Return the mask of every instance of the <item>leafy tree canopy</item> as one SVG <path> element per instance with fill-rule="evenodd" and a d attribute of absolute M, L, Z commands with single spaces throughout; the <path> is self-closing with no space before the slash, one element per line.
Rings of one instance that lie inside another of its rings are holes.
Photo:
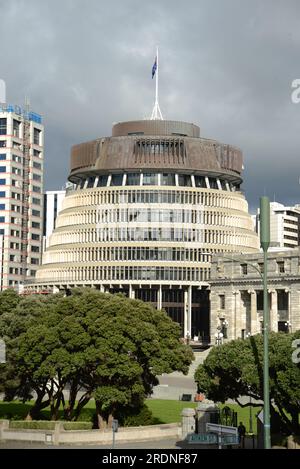
<path fill-rule="evenodd" d="M 60 405 L 64 408 L 66 418 L 76 419 L 84 406 L 93 397 L 95 398 L 99 424 L 109 421 L 122 408 L 130 406 L 134 408 L 142 405 L 145 397 L 151 393 L 154 385 L 158 383 L 156 376 L 163 373 L 169 373 L 176 370 L 186 373 L 193 358 L 192 350 L 180 342 L 180 328 L 162 311 L 158 311 L 148 304 L 119 295 L 104 294 L 92 289 L 74 290 L 70 296 L 52 295 L 43 298 L 29 297 L 20 301 L 14 313 L 4 313 L 6 332 L 11 344 L 8 363 L 5 389 L 7 397 L 18 396 L 27 396 L 32 390 L 37 394 L 36 404 L 32 412 L 34 417 L 45 405 L 50 405 L 52 418 L 57 419 Z M 69 388 L 69 400 L 65 403 L 65 392 Z"/>
<path fill-rule="evenodd" d="M 258 400 L 263 400 L 263 336 L 258 334 L 244 340 L 238 339 L 212 349 L 203 364 L 198 367 L 195 373 L 195 380 L 200 391 L 205 393 L 208 399 L 223 403 L 228 399 L 234 399 L 241 405 L 239 401 L 240 396 L 249 396 Z M 277 333 L 270 333 L 269 340 L 269 357 L 270 391 L 271 406 L 274 413 L 279 412 L 283 425 L 287 431 L 299 432 L 298 416 L 300 411 L 300 366 L 292 362 L 292 341 L 300 336 L 300 331 L 293 334 Z"/>

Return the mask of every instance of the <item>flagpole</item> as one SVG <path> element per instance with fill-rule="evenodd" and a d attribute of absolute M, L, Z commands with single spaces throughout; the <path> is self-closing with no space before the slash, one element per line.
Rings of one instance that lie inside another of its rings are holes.
<path fill-rule="evenodd" d="M 158 59 L 158 47 L 157 45 L 156 56 L 156 67 L 155 72 L 156 78 L 155 76 L 156 81 L 155 94 L 155 102 L 151 117 L 151 120 L 159 120 L 157 119 L 163 120 L 163 117 L 159 106 L 158 99 L 158 70 L 159 66 Z"/>
<path fill-rule="evenodd" d="M 158 51 L 158 47 L 157 45 L 156 62 L 157 60 L 156 77 L 156 93 L 155 102 L 155 106 L 158 107 L 158 81 L 159 65 Z M 157 119 L 157 116 L 156 117 Z"/>

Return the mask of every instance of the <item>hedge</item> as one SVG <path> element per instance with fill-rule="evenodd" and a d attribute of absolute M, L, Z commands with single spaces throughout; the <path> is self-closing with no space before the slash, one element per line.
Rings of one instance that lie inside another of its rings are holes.
<path fill-rule="evenodd" d="M 37 421 L 31 420 L 33 421 L 27 421 L 21 420 L 23 421 L 10 421 L 9 426 L 9 428 L 14 429 L 37 429 L 54 430 L 55 425 L 55 421 L 44 421 L 46 420 Z"/>
<path fill-rule="evenodd" d="M 75 422 L 64 422 L 63 426 L 64 430 L 91 430 L 93 427 L 93 423 L 91 422 L 87 422 L 77 421 Z"/>

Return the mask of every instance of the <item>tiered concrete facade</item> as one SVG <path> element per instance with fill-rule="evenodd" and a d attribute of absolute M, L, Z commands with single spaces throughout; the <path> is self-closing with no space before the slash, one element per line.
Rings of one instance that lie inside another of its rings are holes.
<path fill-rule="evenodd" d="M 215 257 L 212 263 L 210 284 L 211 316 L 211 337 L 216 337 L 219 331 L 223 333 L 223 340 L 230 340 L 262 332 L 263 310 L 263 292 L 262 279 L 258 271 L 263 271 L 263 253 L 240 256 L 234 255 L 230 259 L 226 259 L 222 256 Z M 268 285 L 270 312 L 270 330 L 275 331 L 293 332 L 300 329 L 300 251 L 298 247 L 295 250 L 268 252 Z"/>
<path fill-rule="evenodd" d="M 132 298 L 136 297 L 152 303 L 158 308 L 164 307 L 171 317 L 181 325 L 183 334 L 191 336 L 209 336 L 209 305 L 208 290 L 211 256 L 223 252 L 254 252 L 258 250 L 258 238 L 253 230 L 246 200 L 240 189 L 242 164 L 242 156 L 239 149 L 213 141 L 200 138 L 198 126 L 188 123 L 168 121 L 139 121 L 116 124 L 113 129 L 113 136 L 78 145 L 72 148 L 70 181 L 76 184 L 76 189 L 67 191 L 49 246 L 44 254 L 42 267 L 38 270 L 36 282 L 28 287 L 32 289 L 70 288 L 83 285 L 96 287 L 103 291 L 117 292 L 121 291 Z"/>

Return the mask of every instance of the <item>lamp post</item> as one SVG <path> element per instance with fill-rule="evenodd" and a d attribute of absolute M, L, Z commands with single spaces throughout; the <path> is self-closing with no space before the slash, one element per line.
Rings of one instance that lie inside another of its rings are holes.
<path fill-rule="evenodd" d="M 264 253 L 263 289 L 263 307 L 264 305 L 263 314 L 263 385 L 264 407 L 264 449 L 271 449 L 270 426 L 270 403 L 269 380 L 269 314 L 268 301 L 267 278 L 267 253 L 270 243 L 270 203 L 268 197 L 264 196 L 260 198 L 260 243 Z"/>
<path fill-rule="evenodd" d="M 269 310 L 268 299 L 267 276 L 267 253 L 270 243 L 270 203 L 268 197 L 264 196 L 260 198 L 260 242 L 264 255 L 264 264 L 263 275 L 261 272 L 256 266 L 246 261 L 243 262 L 250 265 L 257 270 L 263 282 L 263 306 L 264 304 L 263 313 L 263 387 L 264 407 L 263 411 L 264 415 L 264 449 L 271 449 L 270 424 L 270 403 L 269 380 Z M 226 259 L 233 260 L 226 256 L 222 257 Z"/>

